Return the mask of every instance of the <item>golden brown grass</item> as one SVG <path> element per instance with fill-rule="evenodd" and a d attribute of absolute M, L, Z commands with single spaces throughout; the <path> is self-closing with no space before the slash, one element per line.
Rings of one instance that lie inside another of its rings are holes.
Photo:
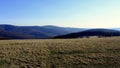
<path fill-rule="evenodd" d="M 72 39 L 56 39 L 32 40 L 0 40 L 0 68 L 119 68 L 120 66 L 120 37 L 114 37 L 110 38 L 96 38 Z"/>

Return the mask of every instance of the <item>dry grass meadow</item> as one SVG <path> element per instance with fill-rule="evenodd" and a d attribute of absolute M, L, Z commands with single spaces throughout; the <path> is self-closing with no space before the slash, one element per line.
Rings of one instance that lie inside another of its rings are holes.
<path fill-rule="evenodd" d="M 92 38 L 74 39 L 47 39 L 41 40 L 43 39 L 37 40 L 0 40 L 0 68 L 120 68 L 120 37 L 112 37 L 110 38 Z"/>

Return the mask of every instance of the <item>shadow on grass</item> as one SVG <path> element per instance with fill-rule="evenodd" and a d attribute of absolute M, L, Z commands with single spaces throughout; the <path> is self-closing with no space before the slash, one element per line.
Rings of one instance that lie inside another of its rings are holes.
<path fill-rule="evenodd" d="M 67 54 L 82 54 L 87 53 L 81 50 L 77 50 L 75 51 L 65 51 L 53 52 L 53 54 L 64 54 L 62 55 Z"/>

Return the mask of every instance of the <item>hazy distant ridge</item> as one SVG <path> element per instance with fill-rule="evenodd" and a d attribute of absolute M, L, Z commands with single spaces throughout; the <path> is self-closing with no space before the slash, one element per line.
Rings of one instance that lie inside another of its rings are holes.
<path fill-rule="evenodd" d="M 0 38 L 5 38 L 20 39 L 35 39 L 39 38 L 37 39 L 42 38 L 50 38 L 55 36 L 67 34 L 75 32 L 83 31 L 85 29 L 75 28 L 70 28 L 60 27 L 48 25 L 49 26 L 20 26 L 6 25 L 0 25 Z"/>

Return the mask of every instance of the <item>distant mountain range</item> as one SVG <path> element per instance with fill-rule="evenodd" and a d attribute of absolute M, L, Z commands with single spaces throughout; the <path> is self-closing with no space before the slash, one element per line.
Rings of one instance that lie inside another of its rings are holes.
<path fill-rule="evenodd" d="M 49 25 L 43 26 L 18 26 L 10 25 L 2 24 L 4 25 L 0 25 L 0 39 L 38 39 L 53 38 L 75 38 L 83 36 L 88 36 L 103 35 L 101 36 L 106 35 L 110 35 L 108 34 L 112 35 L 116 35 L 115 36 L 120 34 L 120 28 L 103 29 L 95 29 L 81 28 L 77 28 L 61 27 Z"/>
<path fill-rule="evenodd" d="M 69 34 L 69 33 L 80 32 L 86 29 L 80 28 L 69 28 L 54 26 L 49 25 L 45 26 L 18 26 L 8 25 L 4 24 L 6 25 L 0 25 L 0 38 L 4 38 L 17 39 L 36 39 L 47 38 L 51 38 L 55 36 Z"/>
<path fill-rule="evenodd" d="M 112 28 L 112 29 L 120 31 L 120 28 Z"/>
<path fill-rule="evenodd" d="M 92 36 L 105 37 L 116 36 L 120 36 L 120 31 L 109 29 L 88 29 L 90 30 L 86 30 L 81 32 L 72 33 L 64 35 L 53 37 L 56 38 L 73 38 L 86 37 Z"/>

